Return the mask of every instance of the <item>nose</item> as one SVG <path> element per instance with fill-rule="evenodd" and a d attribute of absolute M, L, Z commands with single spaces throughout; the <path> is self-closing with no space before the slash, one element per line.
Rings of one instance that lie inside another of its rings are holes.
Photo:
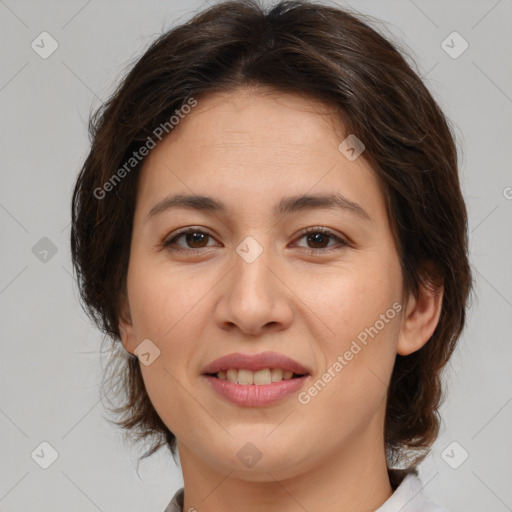
<path fill-rule="evenodd" d="M 266 332 L 283 330 L 288 328 L 293 320 L 294 310 L 293 304 L 294 294 L 286 284 L 286 280 L 283 272 L 276 260 L 277 256 L 272 255 L 270 250 L 265 250 L 253 261 L 249 258 L 245 258 L 237 253 L 233 255 L 233 267 L 227 276 L 222 287 L 219 291 L 221 295 L 215 313 L 215 319 L 220 328 L 230 331 L 238 329 L 243 333 L 250 336 L 258 336 Z"/>

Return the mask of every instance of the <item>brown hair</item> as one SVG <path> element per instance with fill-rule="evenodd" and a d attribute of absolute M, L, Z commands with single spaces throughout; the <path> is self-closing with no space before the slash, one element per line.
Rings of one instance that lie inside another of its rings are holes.
<path fill-rule="evenodd" d="M 363 157 L 368 159 L 380 180 L 388 202 L 388 212 L 401 263 L 405 292 L 416 292 L 420 285 L 444 284 L 444 294 L 439 322 L 430 340 L 419 350 L 407 356 L 397 356 L 389 387 L 384 436 L 389 467 L 400 464 L 413 469 L 427 454 L 439 431 L 439 407 L 442 401 L 441 372 L 451 355 L 465 323 L 465 310 L 472 282 L 467 250 L 467 216 L 458 176 L 456 145 L 448 121 L 420 78 L 393 43 L 369 25 L 370 18 L 333 6 L 303 1 L 284 1 L 265 9 L 254 0 L 225 2 L 212 6 L 157 39 L 131 69 L 111 98 L 90 118 L 91 149 L 77 180 L 72 202 L 71 250 L 83 305 L 98 327 L 111 338 L 114 347 L 120 346 L 118 324 L 126 291 L 126 279 L 140 162 L 98 198 L 107 183 L 140 146 L 154 136 L 154 131 L 192 98 L 219 91 L 229 91 L 241 86 L 266 86 L 282 92 L 300 93 L 323 101 L 335 109 L 348 132 L 356 135 L 366 147 Z M 117 360 L 110 387 L 125 402 L 113 411 L 123 419 L 113 422 L 123 427 L 134 441 L 149 440 L 154 441 L 145 458 L 166 444 L 175 456 L 176 439 L 156 413 L 145 389 L 137 356 L 130 355 Z"/>

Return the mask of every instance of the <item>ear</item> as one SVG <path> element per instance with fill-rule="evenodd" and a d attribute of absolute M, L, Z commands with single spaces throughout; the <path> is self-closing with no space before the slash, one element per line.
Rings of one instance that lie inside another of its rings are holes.
<path fill-rule="evenodd" d="M 444 288 L 442 282 L 435 283 L 433 279 L 427 281 L 425 285 L 420 285 L 416 295 L 410 294 L 408 298 L 406 310 L 403 316 L 401 328 L 398 340 L 397 351 L 399 355 L 406 356 L 422 348 L 428 341 L 434 332 L 439 320 L 442 306 Z"/>
<path fill-rule="evenodd" d="M 134 351 L 137 345 L 133 327 L 132 322 L 129 306 L 126 294 L 123 294 L 121 301 L 121 305 L 120 310 L 118 326 L 120 335 L 122 343 L 126 351 L 135 356 Z"/>

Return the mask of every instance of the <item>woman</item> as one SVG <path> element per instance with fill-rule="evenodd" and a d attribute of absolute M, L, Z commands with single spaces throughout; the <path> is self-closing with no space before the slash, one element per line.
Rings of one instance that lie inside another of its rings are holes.
<path fill-rule="evenodd" d="M 125 399 L 119 422 L 135 440 L 153 440 L 148 456 L 165 444 L 179 458 L 185 482 L 165 511 L 271 510 L 344 511 L 443 511 L 424 496 L 416 468 L 436 438 L 439 429 L 440 375 L 463 329 L 471 276 L 467 253 L 467 217 L 458 177 L 456 147 L 447 120 L 422 82 L 395 47 L 355 13 L 317 3 L 286 1 L 265 10 L 252 0 L 219 3 L 161 36 L 144 54 L 91 123 L 92 147 L 77 181 L 73 198 L 72 253 L 84 306 L 101 329 L 128 354 L 115 376 Z"/>

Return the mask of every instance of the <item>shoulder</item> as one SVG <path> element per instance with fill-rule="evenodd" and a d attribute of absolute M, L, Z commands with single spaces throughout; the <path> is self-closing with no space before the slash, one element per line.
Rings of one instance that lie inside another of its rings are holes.
<path fill-rule="evenodd" d="M 441 507 L 429 499 L 425 496 L 423 486 L 419 478 L 416 473 L 412 472 L 407 474 L 390 498 L 374 512 L 449 512 Z"/>

